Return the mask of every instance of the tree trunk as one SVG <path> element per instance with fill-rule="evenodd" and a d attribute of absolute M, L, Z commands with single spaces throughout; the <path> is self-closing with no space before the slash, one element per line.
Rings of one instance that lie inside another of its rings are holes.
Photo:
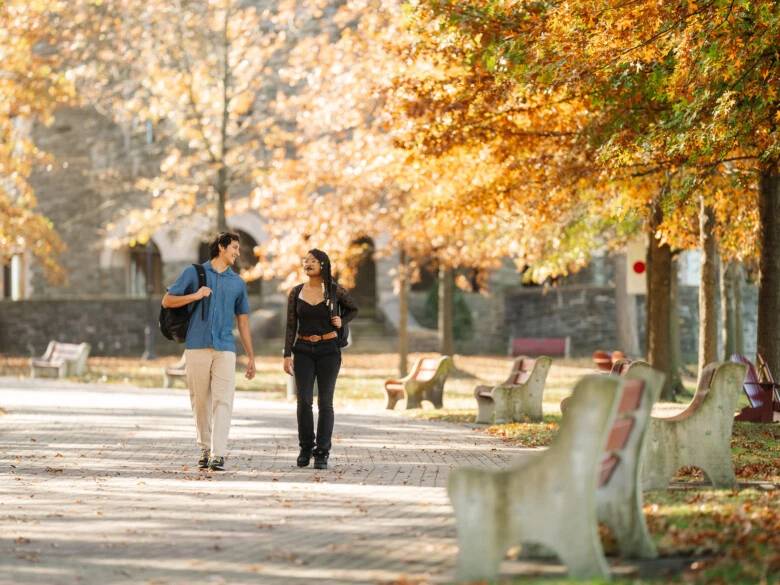
<path fill-rule="evenodd" d="M 701 264 L 699 294 L 699 335 L 698 368 L 699 376 L 707 364 L 718 361 L 717 346 L 717 315 L 716 292 L 717 271 L 716 258 L 716 243 L 714 233 L 714 213 L 701 197 L 700 204 L 699 225 L 700 231 Z"/>
<path fill-rule="evenodd" d="M 453 304 L 454 286 L 454 274 L 452 269 L 440 264 L 439 273 L 439 302 L 438 325 L 438 332 L 440 352 L 443 355 L 454 356 L 454 350 Z"/>
<path fill-rule="evenodd" d="M 227 168 L 221 165 L 218 172 L 218 181 L 217 190 L 218 194 L 217 211 L 217 232 L 227 232 L 226 215 L 227 183 Z"/>
<path fill-rule="evenodd" d="M 734 299 L 735 333 L 735 352 L 744 356 L 744 334 L 742 316 L 743 312 L 742 297 L 743 270 L 741 263 L 736 263 L 734 273 Z"/>
<path fill-rule="evenodd" d="M 680 334 L 679 301 L 678 260 L 678 255 L 673 253 L 670 268 L 669 311 L 669 374 L 671 377 L 671 391 L 674 396 L 686 393 L 682 382 L 680 374 L 683 367 Z"/>
<path fill-rule="evenodd" d="M 722 361 L 728 361 L 731 355 L 737 353 L 736 346 L 736 324 L 735 303 L 736 265 L 734 261 L 726 261 L 721 263 L 720 281 L 721 307 L 722 320 L 721 325 L 721 337 L 723 348 Z"/>
<path fill-rule="evenodd" d="M 614 257 L 615 281 L 617 338 L 617 349 L 630 356 L 638 356 L 640 352 L 638 335 L 636 297 L 635 295 L 628 294 L 626 285 L 627 273 L 626 254 L 619 254 Z"/>
<path fill-rule="evenodd" d="M 654 236 L 663 219 L 663 212 L 659 199 L 653 203 L 652 215 L 648 226 L 648 235 L 650 239 L 647 255 L 647 289 L 646 312 L 646 344 L 648 361 L 653 367 L 666 375 L 666 379 L 661 395 L 661 400 L 674 402 L 674 392 L 672 383 L 673 373 L 670 367 L 670 333 L 669 329 L 670 313 L 670 297 L 672 253 L 669 244 L 659 244 Z"/>
<path fill-rule="evenodd" d="M 220 134 L 220 147 L 217 191 L 218 195 L 217 224 L 219 232 L 227 231 L 226 216 L 226 203 L 228 192 L 228 169 L 225 162 L 228 154 L 227 135 L 227 130 L 229 122 L 230 103 L 229 90 L 230 72 L 231 72 L 229 59 L 230 49 L 229 23 L 232 11 L 229 7 L 225 12 L 222 36 L 223 43 L 222 50 L 222 79 L 221 83 L 222 95 L 222 112 Z"/>
<path fill-rule="evenodd" d="M 407 326 L 408 306 L 408 266 L 405 248 L 401 248 L 399 254 L 399 316 L 398 339 L 399 365 L 399 371 L 400 377 L 406 376 L 408 372 L 408 330 Z"/>
<path fill-rule="evenodd" d="M 760 275 L 758 295 L 758 311 L 757 352 L 763 356 L 771 372 L 777 376 L 780 371 L 780 175 L 775 165 L 764 170 L 761 177 L 759 193 L 760 245 Z"/>

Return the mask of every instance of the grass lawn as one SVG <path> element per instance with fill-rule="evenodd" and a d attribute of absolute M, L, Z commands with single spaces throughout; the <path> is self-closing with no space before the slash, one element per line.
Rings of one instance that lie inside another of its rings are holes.
<path fill-rule="evenodd" d="M 737 476 L 741 482 L 755 485 L 739 490 L 696 489 L 701 478 L 698 469 L 683 469 L 674 481 L 691 483 L 690 488 L 645 493 L 644 508 L 651 534 L 663 556 L 702 556 L 705 560 L 693 563 L 690 569 L 679 575 L 648 582 L 707 584 L 780 583 L 780 438 L 780 424 L 734 423 L 732 454 Z M 408 417 L 460 423 L 474 423 L 477 411 L 472 392 L 475 385 L 501 382 L 507 376 L 512 360 L 504 356 L 455 356 L 455 369 L 446 384 L 443 410 L 436 410 L 426 402 L 420 410 L 405 412 Z M 464 432 L 488 432 L 518 446 L 539 447 L 548 445 L 560 427 L 560 400 L 568 395 L 577 379 L 593 370 L 590 358 L 554 360 L 545 388 L 544 401 L 545 420 L 540 423 L 519 423 L 489 426 L 482 429 L 465 428 Z M 383 380 L 397 376 L 398 355 L 394 354 L 367 354 L 346 350 L 336 393 L 336 409 L 384 409 Z M 178 362 L 177 356 L 145 362 L 128 358 L 89 358 L 87 373 L 78 381 L 115 384 L 127 383 L 142 387 L 162 386 L 161 366 Z M 257 357 L 257 377 L 250 382 L 244 378 L 240 359 L 236 377 L 238 389 L 261 392 L 268 399 L 285 400 L 286 376 L 282 370 L 281 355 Z M 29 375 L 25 358 L 0 358 L 0 374 Z M 689 390 L 693 391 L 695 380 L 683 380 Z M 606 551 L 614 551 L 614 545 L 606 538 Z M 410 365 L 417 358 L 427 354 L 410 355 Z M 638 583 L 633 579 L 614 583 Z M 548 585 L 556 581 L 544 580 Z"/>

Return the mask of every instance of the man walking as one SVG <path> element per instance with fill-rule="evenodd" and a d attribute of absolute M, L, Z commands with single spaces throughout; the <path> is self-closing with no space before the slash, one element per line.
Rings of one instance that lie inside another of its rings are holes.
<path fill-rule="evenodd" d="M 201 449 L 199 467 L 220 471 L 224 470 L 227 441 L 231 421 L 235 387 L 235 342 L 232 332 L 234 314 L 236 317 L 239 335 L 248 359 L 248 365 L 245 377 L 251 380 L 256 372 L 248 317 L 249 307 L 246 283 L 231 269 L 239 255 L 239 235 L 222 231 L 209 244 L 211 259 L 203 264 L 206 276 L 206 286 L 200 286 L 197 272 L 194 266 L 187 267 L 163 297 L 162 307 L 175 308 L 199 301 L 205 304 L 205 312 L 199 305 L 192 313 L 185 341 L 186 375 L 197 434 L 197 442 Z"/>

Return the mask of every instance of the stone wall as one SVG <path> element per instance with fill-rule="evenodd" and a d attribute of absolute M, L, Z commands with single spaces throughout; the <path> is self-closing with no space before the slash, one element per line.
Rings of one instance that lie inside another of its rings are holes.
<path fill-rule="evenodd" d="M 576 286 L 545 289 L 534 288 L 509 292 L 505 296 L 506 328 L 507 336 L 504 348 L 508 347 L 509 338 L 543 338 L 570 337 L 570 351 L 572 356 L 589 355 L 596 349 L 616 347 L 615 306 L 614 287 Z"/>
<path fill-rule="evenodd" d="M 538 287 L 530 287 L 487 296 L 476 294 L 465 294 L 466 299 L 471 309 L 475 333 L 469 340 L 456 340 L 456 348 L 459 353 L 506 353 L 510 337 L 542 338 L 547 337 L 570 337 L 571 356 L 587 356 L 597 349 L 617 349 L 616 313 L 614 288 L 609 286 L 574 285 L 544 290 Z M 698 360 L 698 287 L 681 286 L 679 290 L 680 301 L 679 310 L 682 362 L 694 365 Z M 755 356 L 757 327 L 757 286 L 743 283 L 742 295 L 743 309 L 744 350 L 747 356 Z M 644 339 L 645 297 L 639 294 L 636 298 L 640 349 L 644 353 Z M 410 311 L 418 320 L 422 320 L 426 293 L 410 293 Z"/>
<path fill-rule="evenodd" d="M 13 355 L 41 355 L 51 340 L 73 343 L 87 342 L 92 345 L 91 355 L 114 356 L 141 356 L 145 348 L 145 325 L 150 322 L 148 303 L 145 299 L 127 299 L 83 298 L 64 300 L 40 300 L 0 301 L 0 352 Z M 161 300 L 155 297 L 153 304 L 156 350 L 157 355 L 170 355 L 180 353 L 184 347 L 165 339 L 156 327 L 156 319 Z"/>

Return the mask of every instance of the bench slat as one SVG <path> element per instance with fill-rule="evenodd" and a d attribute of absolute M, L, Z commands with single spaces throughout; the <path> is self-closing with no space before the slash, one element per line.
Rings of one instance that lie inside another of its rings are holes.
<path fill-rule="evenodd" d="M 530 372 L 522 371 L 516 374 L 513 380 L 514 384 L 522 384 L 526 382 L 530 378 L 531 374 Z"/>
<path fill-rule="evenodd" d="M 623 449 L 626 445 L 632 429 L 634 425 L 634 419 L 630 417 L 616 419 L 610 432 L 605 451 L 611 451 Z"/>
<path fill-rule="evenodd" d="M 644 384 L 642 380 L 625 380 L 623 392 L 618 409 L 618 414 L 623 414 L 637 410 L 640 406 L 644 388 Z"/>
<path fill-rule="evenodd" d="M 612 454 L 602 460 L 600 468 L 599 487 L 605 486 L 607 484 L 619 462 L 619 459 L 616 455 Z"/>

